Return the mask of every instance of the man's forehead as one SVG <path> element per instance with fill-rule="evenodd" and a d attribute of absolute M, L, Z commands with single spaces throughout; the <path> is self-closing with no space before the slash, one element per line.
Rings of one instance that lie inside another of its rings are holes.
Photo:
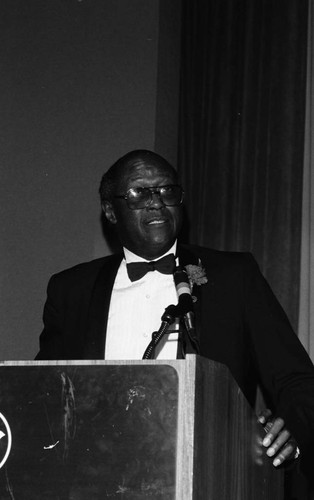
<path fill-rule="evenodd" d="M 123 176 L 125 180 L 131 181 L 135 181 L 140 179 L 149 177 L 153 179 L 154 177 L 159 176 L 167 177 L 173 179 L 175 176 L 175 172 L 165 163 L 164 165 L 162 162 L 147 160 L 138 159 L 133 161 L 126 165 L 123 171 Z"/>

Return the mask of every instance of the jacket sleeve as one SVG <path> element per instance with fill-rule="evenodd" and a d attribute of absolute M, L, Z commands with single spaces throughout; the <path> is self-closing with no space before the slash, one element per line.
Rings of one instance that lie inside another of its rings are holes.
<path fill-rule="evenodd" d="M 244 272 L 245 315 L 245 321 L 251 344 L 251 349 L 263 386 L 267 393 L 272 398 L 276 414 L 284 419 L 287 427 L 296 439 L 303 456 L 308 458 L 314 447 L 314 367 L 308 355 L 293 330 L 286 315 L 260 271 L 256 262 L 253 257 L 249 255 Z"/>

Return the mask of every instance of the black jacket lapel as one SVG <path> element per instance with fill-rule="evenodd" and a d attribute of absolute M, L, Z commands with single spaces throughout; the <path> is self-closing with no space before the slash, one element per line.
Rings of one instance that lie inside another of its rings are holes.
<path fill-rule="evenodd" d="M 122 259 L 123 254 L 109 256 L 100 270 L 92 293 L 88 316 L 88 323 L 89 327 L 86 333 L 85 353 L 84 354 L 85 359 L 104 359 L 104 355 L 105 341 L 108 317 L 109 308 L 112 290 L 118 269 Z"/>

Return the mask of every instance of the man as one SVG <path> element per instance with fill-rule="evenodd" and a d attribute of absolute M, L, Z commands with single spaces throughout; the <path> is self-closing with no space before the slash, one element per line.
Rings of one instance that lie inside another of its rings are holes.
<path fill-rule="evenodd" d="M 194 246 L 182 246 L 176 241 L 182 224 L 182 208 L 183 192 L 178 182 L 176 171 L 164 159 L 152 151 L 132 151 L 118 160 L 103 177 L 100 188 L 102 207 L 106 218 L 115 228 L 123 248 L 123 253 L 79 265 L 56 275 L 50 279 L 44 313 L 44 328 L 40 340 L 40 351 L 36 359 L 141 359 L 152 332 L 158 330 L 165 307 L 178 301 L 173 276 L 176 266 L 186 269 L 191 283 L 196 325 L 196 342 L 185 336 L 188 351 L 198 350 L 201 355 L 227 365 L 249 401 L 254 404 L 257 382 L 261 384 L 269 406 L 278 417 L 272 419 L 270 411 L 263 414 L 260 421 L 269 427 L 263 443 L 275 466 L 293 460 L 299 453 L 296 441 L 304 457 L 309 453 L 314 443 L 314 372 L 312 364 L 289 324 L 287 318 L 260 272 L 251 254 L 221 252 Z M 181 337 L 176 328 L 173 334 L 167 331 L 156 353 L 162 359 L 175 358 L 182 350 Z M 155 269 L 159 265 L 154 262 L 163 259 L 161 272 Z M 141 274 L 144 261 L 147 269 Z"/>

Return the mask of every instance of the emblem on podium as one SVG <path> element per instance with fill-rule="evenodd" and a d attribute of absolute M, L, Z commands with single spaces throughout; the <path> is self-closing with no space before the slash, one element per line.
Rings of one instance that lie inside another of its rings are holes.
<path fill-rule="evenodd" d="M 12 442 L 12 436 L 11 432 L 10 427 L 7 420 L 1 412 L 0 413 L 0 469 L 3 467 L 7 460 L 9 456 L 11 450 Z"/>

